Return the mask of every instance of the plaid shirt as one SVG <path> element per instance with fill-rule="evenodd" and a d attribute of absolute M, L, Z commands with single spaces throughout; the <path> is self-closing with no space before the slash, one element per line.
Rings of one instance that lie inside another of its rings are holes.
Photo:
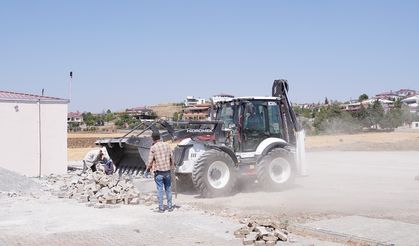
<path fill-rule="evenodd" d="M 149 154 L 148 163 L 148 167 L 152 169 L 152 171 L 166 171 L 171 170 L 171 163 L 173 163 L 172 156 L 172 152 L 170 148 L 169 144 L 159 141 L 158 141 L 151 146 Z"/>

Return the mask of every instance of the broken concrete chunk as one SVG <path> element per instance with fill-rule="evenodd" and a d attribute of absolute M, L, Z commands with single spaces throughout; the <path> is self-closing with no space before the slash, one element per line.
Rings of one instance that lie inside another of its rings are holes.
<path fill-rule="evenodd" d="M 274 236 L 278 238 L 279 240 L 283 241 L 287 241 L 288 237 L 284 232 L 279 230 L 275 230 L 274 232 Z"/>
<path fill-rule="evenodd" d="M 139 204 L 140 199 L 138 198 L 134 198 L 128 203 L 131 204 L 135 205 Z"/>
<path fill-rule="evenodd" d="M 262 236 L 270 234 L 271 231 L 267 228 L 263 226 L 257 226 L 255 230 L 260 233 L 261 237 Z"/>
<path fill-rule="evenodd" d="M 78 177 L 73 177 L 70 182 L 70 184 L 77 184 L 79 179 Z"/>
<path fill-rule="evenodd" d="M 79 199 L 77 200 L 81 203 L 84 203 L 89 201 L 89 196 L 87 195 L 81 195 Z"/>
<path fill-rule="evenodd" d="M 67 198 L 68 196 L 66 192 L 59 192 L 57 195 L 58 198 Z"/>
<path fill-rule="evenodd" d="M 249 238 L 245 237 L 242 241 L 243 245 L 250 245 L 254 244 L 254 240 L 253 240 Z"/>
<path fill-rule="evenodd" d="M 140 200 L 139 192 L 134 186 L 131 181 L 120 181 L 118 175 L 110 176 L 98 171 L 93 173 L 90 171 L 79 173 L 74 172 L 62 176 L 54 175 L 50 175 L 47 177 L 47 181 L 51 186 L 51 193 L 60 198 L 73 198 L 80 202 L 85 202 L 107 204 L 119 204 L 117 203 L 134 204 L 145 203 L 145 200 Z M 152 196 L 150 196 L 150 200 L 153 200 Z"/>
<path fill-rule="evenodd" d="M 266 244 L 264 240 L 258 240 L 256 241 L 255 241 L 254 245 L 257 246 L 265 246 Z"/>
<path fill-rule="evenodd" d="M 236 238 L 243 238 L 247 235 L 250 234 L 250 231 L 248 227 L 246 226 L 241 228 L 240 228 L 235 231 L 234 232 L 234 236 L 235 234 Z"/>
<path fill-rule="evenodd" d="M 267 227 L 271 226 L 272 221 L 269 219 L 260 219 L 255 221 L 256 223 L 257 224 L 261 226 Z"/>
<path fill-rule="evenodd" d="M 105 208 L 105 205 L 103 204 L 98 203 L 94 205 L 94 208 Z"/>
<path fill-rule="evenodd" d="M 266 235 L 262 237 L 263 240 L 268 241 L 277 241 L 278 239 L 278 237 L 271 235 Z"/>
<path fill-rule="evenodd" d="M 276 241 L 267 241 L 266 244 L 266 246 L 275 246 L 276 245 Z"/>

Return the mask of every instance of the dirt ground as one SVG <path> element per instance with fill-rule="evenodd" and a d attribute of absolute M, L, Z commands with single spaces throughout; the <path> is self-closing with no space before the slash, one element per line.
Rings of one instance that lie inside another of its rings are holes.
<path fill-rule="evenodd" d="M 306 136 L 306 149 L 309 151 L 326 151 L 331 150 L 354 151 L 402 151 L 419 150 L 419 131 L 397 131 L 393 132 L 366 133 L 358 134 L 333 135 L 311 136 Z"/>
<path fill-rule="evenodd" d="M 279 192 L 269 192 L 261 190 L 257 185 L 243 185 L 241 190 L 235 196 L 211 199 L 201 199 L 195 194 L 181 194 L 180 199 L 190 202 L 204 209 L 215 210 L 226 210 L 230 213 L 246 216 L 256 215 L 282 218 L 286 218 L 292 221 L 304 222 L 332 216 L 357 215 L 378 218 L 387 218 L 410 223 L 419 224 L 419 181 L 414 179 L 419 173 L 419 151 L 392 152 L 388 151 L 372 152 L 363 152 L 320 151 L 308 153 L 308 176 L 297 179 L 295 185 L 289 189 Z"/>
<path fill-rule="evenodd" d="M 333 150 L 350 151 L 402 151 L 419 150 L 419 131 L 397 131 L 395 132 L 373 133 L 334 135 L 312 136 L 306 136 L 306 149 L 309 151 L 329 151 Z M 68 159 L 72 161 L 77 160 L 81 160 L 90 149 L 97 147 L 94 143 L 97 139 L 104 138 L 120 137 L 124 134 L 118 133 L 107 134 L 83 133 L 68 133 Z"/>
<path fill-rule="evenodd" d="M 329 218 L 338 218 L 349 215 L 357 215 L 374 218 L 383 218 L 415 224 L 419 224 L 419 182 L 414 177 L 419 174 L 419 151 L 314 151 L 307 154 L 309 176 L 296 179 L 295 185 L 289 189 L 277 192 L 262 191 L 257 184 L 243 184 L 238 192 L 232 196 L 209 199 L 200 198 L 196 192 L 180 193 L 174 203 L 181 207 L 172 213 L 156 214 L 144 205 L 99 209 L 90 208 L 73 200 L 55 198 L 47 194 L 37 197 L 0 198 L 0 245 L 160 245 L 241 245 L 240 240 L 234 238 L 232 232 L 241 226 L 238 221 L 243 218 L 268 218 L 280 221 L 286 221 L 292 225 Z M 291 241 L 283 245 L 341 245 L 327 241 L 322 241 L 317 238 L 291 234 Z M 138 185 L 144 190 L 155 190 L 153 180 L 140 179 Z"/>
<path fill-rule="evenodd" d="M 172 245 L 241 245 L 240 241 L 231 236 L 232 229 L 240 227 L 238 221 L 243 218 L 267 218 L 295 225 L 324 219 L 355 215 L 373 218 L 381 218 L 415 224 L 419 224 L 419 181 L 414 179 L 419 173 L 419 132 L 408 132 L 370 133 L 349 135 L 319 136 L 306 136 L 308 176 L 298 178 L 294 186 L 289 189 L 277 192 L 264 191 L 254 182 L 243 182 L 233 196 L 208 199 L 202 198 L 194 191 L 180 193 L 175 201 L 183 208 L 173 214 L 165 214 L 165 221 L 175 224 L 176 229 L 172 228 L 165 235 L 159 228 L 159 219 L 146 208 L 133 209 L 124 207 L 95 212 L 91 216 L 86 213 L 92 208 L 79 208 L 79 204 L 69 204 L 62 200 L 47 202 L 43 200 L 31 200 L 27 206 L 17 202 L 14 206 L 6 202 L 0 211 L 0 224 L 0 230 L 16 224 L 20 225 L 15 232 L 26 233 L 44 242 L 52 241 L 59 243 L 58 238 L 78 235 L 77 242 L 88 242 L 92 245 L 107 243 L 98 239 L 93 233 L 112 241 L 116 238 L 128 245 L 133 245 L 134 241 L 143 239 L 139 245 L 155 245 L 148 236 L 158 234 L 163 244 Z M 42 207 L 60 211 L 73 209 L 81 217 L 74 217 L 83 220 L 90 221 L 81 233 L 74 221 L 61 231 L 51 229 L 69 219 L 58 212 L 51 219 L 43 220 L 45 230 L 40 234 L 30 226 L 32 222 L 40 219 Z M 339 245 L 328 241 L 324 241 L 304 235 L 291 234 L 293 239 L 288 245 Z M 68 148 L 69 160 L 80 160 L 91 147 Z M 69 134 L 69 139 L 96 139 L 110 135 L 87 135 Z M 155 190 L 153 180 L 150 179 L 147 184 L 143 183 L 139 186 L 145 190 Z M 33 216 L 26 219 L 12 218 L 5 215 L 14 213 Z M 9 232 L 2 237 L 7 243 L 17 239 Z M 197 228 L 190 233 L 178 228 Z M 112 219 L 114 215 L 121 217 L 117 221 Z M 102 216 L 99 222 L 96 216 Z"/>

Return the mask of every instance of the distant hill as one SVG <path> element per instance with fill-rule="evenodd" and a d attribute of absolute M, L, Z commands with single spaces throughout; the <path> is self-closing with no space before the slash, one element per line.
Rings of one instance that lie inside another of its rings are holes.
<path fill-rule="evenodd" d="M 174 113 L 177 112 L 181 112 L 182 110 L 182 105 L 170 103 L 166 104 L 160 104 L 148 107 L 151 109 L 156 113 L 158 117 L 161 117 L 172 118 Z"/>

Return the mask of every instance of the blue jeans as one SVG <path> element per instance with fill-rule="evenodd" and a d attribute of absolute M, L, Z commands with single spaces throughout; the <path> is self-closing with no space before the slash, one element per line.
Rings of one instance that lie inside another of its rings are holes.
<path fill-rule="evenodd" d="M 159 209 L 162 210 L 164 209 L 163 204 L 163 185 L 166 193 L 167 205 L 169 209 L 172 208 L 172 204 L 171 183 L 171 175 L 170 171 L 156 171 L 154 177 L 156 183 L 157 189 L 157 194 L 159 202 Z"/>

